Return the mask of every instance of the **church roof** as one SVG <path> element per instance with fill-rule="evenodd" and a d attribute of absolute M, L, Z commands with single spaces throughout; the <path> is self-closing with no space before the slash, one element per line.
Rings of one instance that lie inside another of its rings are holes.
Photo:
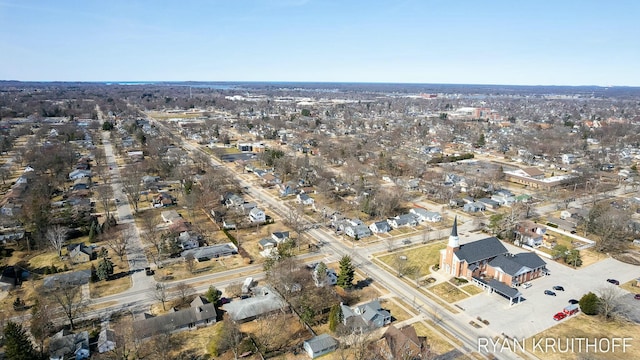
<path fill-rule="evenodd" d="M 495 257 L 499 255 L 508 253 L 508 251 L 502 243 L 496 237 L 490 237 L 461 245 L 459 249 L 454 253 L 460 261 L 465 261 L 470 264 L 483 260 Z"/>

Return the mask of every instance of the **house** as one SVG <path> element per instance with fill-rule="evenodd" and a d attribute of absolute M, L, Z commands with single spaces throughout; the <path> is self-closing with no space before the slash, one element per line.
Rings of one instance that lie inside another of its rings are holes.
<path fill-rule="evenodd" d="M 286 182 L 288 183 L 281 183 L 277 185 L 281 197 L 282 197 L 294 194 L 295 190 L 295 183 L 291 181 Z"/>
<path fill-rule="evenodd" d="M 214 304 L 210 303 L 202 296 L 197 296 L 190 304 L 189 308 L 173 312 L 158 316 L 153 316 L 133 322 L 134 333 L 140 338 L 147 338 L 158 334 L 167 333 L 173 333 L 186 330 L 210 325 L 216 323 L 217 313 Z"/>
<path fill-rule="evenodd" d="M 89 335 L 87 330 L 76 334 L 71 333 L 67 330 L 63 329 L 50 338 L 49 347 L 50 360 L 59 360 L 72 359 L 81 360 L 90 358 L 89 341 Z"/>
<path fill-rule="evenodd" d="M 496 193 L 491 196 L 491 200 L 495 201 L 501 206 L 509 206 L 516 202 L 516 200 L 515 196 L 511 195 L 507 195 L 500 193 Z"/>
<path fill-rule="evenodd" d="M 382 309 L 379 300 L 373 300 L 371 302 L 351 308 L 343 304 L 341 306 L 343 317 L 343 324 L 352 328 L 353 329 L 367 330 L 379 328 L 390 324 L 391 320 L 391 314 L 386 310 Z"/>
<path fill-rule="evenodd" d="M 562 210 L 560 214 L 560 219 L 570 221 L 574 221 L 587 219 L 589 214 L 589 210 L 588 209 L 580 208 L 568 208 L 570 209 Z"/>
<path fill-rule="evenodd" d="M 89 262 L 94 259 L 96 254 L 93 246 L 87 246 L 81 242 L 80 244 L 72 244 L 67 247 L 68 256 L 72 263 L 76 264 Z"/>
<path fill-rule="evenodd" d="M 8 266 L 3 269 L 0 278 L 0 290 L 8 291 L 12 289 L 16 286 L 21 284 L 21 278 L 18 273 L 20 271 L 13 266 Z"/>
<path fill-rule="evenodd" d="M 225 220 L 227 219 L 223 220 L 222 224 L 223 229 L 230 230 L 235 229 L 237 228 L 236 223 L 231 220 Z"/>
<path fill-rule="evenodd" d="M 375 222 L 370 225 L 369 224 L 369 229 L 374 233 L 385 233 L 391 230 L 391 228 L 388 222 L 386 221 L 378 221 L 380 222 Z"/>
<path fill-rule="evenodd" d="M 114 331 L 106 328 L 103 328 L 100 332 L 98 338 L 97 348 L 99 353 L 102 353 L 114 350 L 116 345 L 116 337 Z"/>
<path fill-rule="evenodd" d="M 416 226 L 417 222 L 416 217 L 412 214 L 403 214 L 387 220 L 390 226 L 394 229 L 404 226 Z"/>
<path fill-rule="evenodd" d="M 494 210 L 500 207 L 500 205 L 497 201 L 487 198 L 482 198 L 477 201 L 485 206 L 485 208 L 494 209 Z"/>
<path fill-rule="evenodd" d="M 178 220 L 182 219 L 182 216 L 175 210 L 168 210 L 166 211 L 162 211 L 161 213 L 161 217 L 165 223 L 170 223 L 170 224 Z"/>
<path fill-rule="evenodd" d="M 252 223 L 265 222 L 266 220 L 266 216 L 264 212 L 260 209 L 256 207 L 249 211 L 249 219 Z"/>
<path fill-rule="evenodd" d="M 514 232 L 515 236 L 515 241 L 516 245 L 526 245 L 532 247 L 538 247 L 543 244 L 544 236 L 546 232 L 546 227 L 528 220 L 525 220 L 516 225 L 516 228 Z"/>
<path fill-rule="evenodd" d="M 576 162 L 576 157 L 574 154 L 570 154 L 566 153 L 568 154 L 562 154 L 561 156 L 561 160 L 563 164 L 572 164 Z"/>
<path fill-rule="evenodd" d="M 180 233 L 176 240 L 182 250 L 187 250 L 197 248 L 199 247 L 199 244 L 200 236 L 193 234 L 188 231 L 185 231 Z"/>
<path fill-rule="evenodd" d="M 259 240 L 258 244 L 261 250 L 266 250 L 275 248 L 278 244 L 277 241 L 271 238 L 264 238 L 260 240 Z"/>
<path fill-rule="evenodd" d="M 286 302 L 274 291 L 270 288 L 265 286 L 265 287 L 254 289 L 255 296 L 225 304 L 223 308 L 232 320 L 240 323 L 250 321 L 262 315 L 265 315 L 277 311 L 283 311 L 287 306 Z"/>
<path fill-rule="evenodd" d="M 313 359 L 318 357 L 329 353 L 336 350 L 339 344 L 334 338 L 327 334 L 321 334 L 303 342 L 303 348 L 308 355 Z"/>
<path fill-rule="evenodd" d="M 87 190 L 90 188 L 91 182 L 90 178 L 86 177 L 82 177 L 75 180 L 73 184 L 72 189 L 73 191 L 82 190 Z"/>
<path fill-rule="evenodd" d="M 228 243 L 218 244 L 214 245 L 206 246 L 184 251 L 180 254 L 183 258 L 191 254 L 199 262 L 207 261 L 216 258 L 233 255 L 237 254 L 238 250 L 236 246 L 230 242 Z"/>
<path fill-rule="evenodd" d="M 305 193 L 302 193 L 297 195 L 296 202 L 305 205 L 313 205 L 315 200 Z"/>
<path fill-rule="evenodd" d="M 280 231 L 276 231 L 278 232 L 273 232 L 271 236 L 273 240 L 275 240 L 277 244 L 280 244 L 288 240 L 289 238 L 289 232 L 287 231 L 282 232 Z"/>
<path fill-rule="evenodd" d="M 366 225 L 362 224 L 361 225 L 353 226 L 346 226 L 344 231 L 346 235 L 353 238 L 360 239 L 371 236 L 372 234 L 371 230 Z"/>
<path fill-rule="evenodd" d="M 474 202 L 472 203 L 466 203 L 463 207 L 463 211 L 473 213 L 486 210 L 486 207 L 484 203 L 478 202 Z"/>
<path fill-rule="evenodd" d="M 440 270 L 445 274 L 456 277 L 462 277 L 470 280 L 477 285 L 492 292 L 496 292 L 510 299 L 510 305 L 514 300 L 518 301 L 521 296 L 520 292 L 513 287 L 547 274 L 546 263 L 535 253 L 510 254 L 504 245 L 495 237 L 486 238 L 460 245 L 457 230 L 457 218 L 455 218 L 447 247 L 440 252 Z"/>
<path fill-rule="evenodd" d="M 244 203 L 244 199 L 239 195 L 231 193 L 225 194 L 225 198 L 224 203 L 227 208 L 240 206 Z"/>
<path fill-rule="evenodd" d="M 376 341 L 372 345 L 372 349 L 374 353 L 378 355 L 380 360 L 392 360 L 399 359 L 416 360 L 426 358 L 429 353 L 428 345 L 425 337 L 419 337 L 413 325 L 408 325 L 398 329 L 394 325 L 390 325 L 384 334 L 382 338 Z"/>
<path fill-rule="evenodd" d="M 157 176 L 146 175 L 142 177 L 142 182 L 145 186 L 149 186 L 154 184 L 158 182 L 161 179 L 159 178 L 161 177 Z"/>
<path fill-rule="evenodd" d="M 318 272 L 318 266 L 316 265 L 312 273 L 312 277 L 316 286 L 316 287 L 320 287 L 328 285 L 329 286 L 333 286 L 337 284 L 337 275 L 336 271 L 332 269 L 327 267 L 325 272 L 325 276 L 323 278 Z"/>
<path fill-rule="evenodd" d="M 89 170 L 76 169 L 69 173 L 69 179 L 74 181 L 83 178 L 87 177 L 85 178 L 91 177 L 91 171 Z"/>
<path fill-rule="evenodd" d="M 428 221 L 429 222 L 438 222 L 442 221 L 442 216 L 437 212 L 428 211 L 428 210 L 421 208 L 412 208 L 410 211 L 411 214 L 415 215 L 416 219 L 420 222 Z"/>
<path fill-rule="evenodd" d="M 176 200 L 170 194 L 163 192 L 160 193 L 153 197 L 152 202 L 153 207 L 156 208 L 167 207 L 176 204 Z"/>

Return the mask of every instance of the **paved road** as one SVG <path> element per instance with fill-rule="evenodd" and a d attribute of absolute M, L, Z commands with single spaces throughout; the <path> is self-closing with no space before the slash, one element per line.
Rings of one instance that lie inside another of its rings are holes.
<path fill-rule="evenodd" d="M 125 292 L 137 292 L 148 289 L 156 285 L 152 277 L 146 275 L 144 270 L 149 264 L 144 252 L 144 247 L 140 238 L 139 231 L 135 223 L 130 205 L 128 199 L 123 190 L 121 179 L 120 170 L 117 165 L 110 139 L 111 132 L 106 131 L 102 133 L 102 138 L 107 165 L 110 167 L 111 182 L 114 198 L 119 200 L 117 203 L 117 211 L 118 223 L 127 226 L 125 233 L 128 239 L 126 251 L 130 271 L 134 271 L 131 277 L 132 281 L 132 287 Z"/>

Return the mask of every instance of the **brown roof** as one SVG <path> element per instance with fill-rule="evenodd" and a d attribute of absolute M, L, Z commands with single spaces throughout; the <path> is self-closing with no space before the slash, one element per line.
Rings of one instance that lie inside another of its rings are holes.
<path fill-rule="evenodd" d="M 535 167 L 529 167 L 522 170 L 525 172 L 530 176 L 533 177 L 540 176 L 544 176 L 544 172 L 539 169 Z"/>

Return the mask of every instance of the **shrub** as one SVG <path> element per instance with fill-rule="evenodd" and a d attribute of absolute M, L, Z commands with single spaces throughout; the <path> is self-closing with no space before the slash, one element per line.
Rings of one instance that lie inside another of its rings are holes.
<path fill-rule="evenodd" d="M 587 315 L 598 315 L 599 300 L 600 301 L 597 295 L 591 292 L 587 293 L 579 300 L 580 310 Z"/>

